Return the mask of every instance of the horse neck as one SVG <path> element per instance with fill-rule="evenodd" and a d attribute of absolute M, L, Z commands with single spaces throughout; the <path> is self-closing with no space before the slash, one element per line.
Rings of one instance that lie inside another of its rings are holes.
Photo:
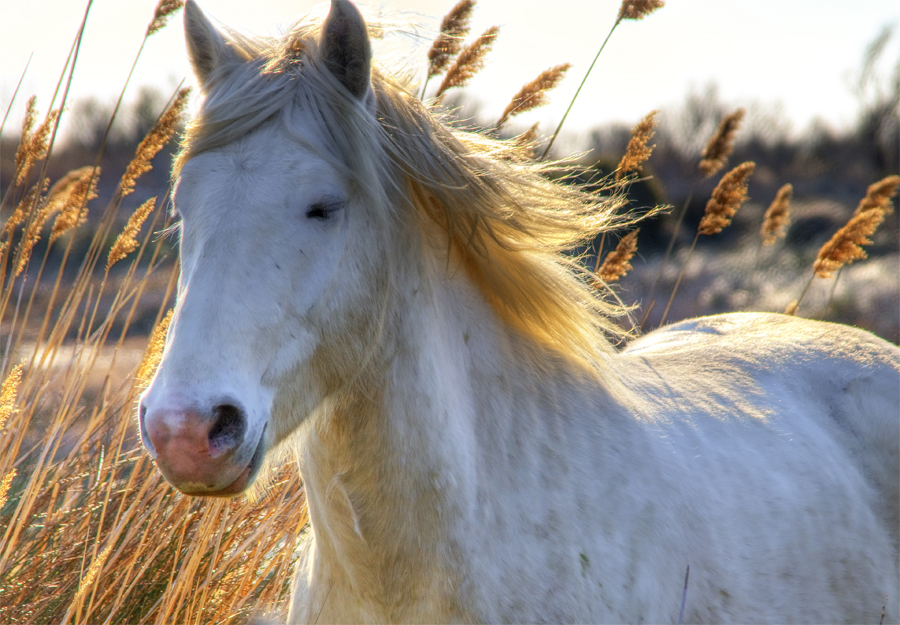
<path fill-rule="evenodd" d="M 331 584 L 346 582 L 353 588 L 367 588 L 372 596 L 403 598 L 404 605 L 411 605 L 409 592 L 437 597 L 452 590 L 454 563 L 448 559 L 448 544 L 471 531 L 472 507 L 482 489 L 476 469 L 477 447 L 494 436 L 515 428 L 516 410 L 531 393 L 535 407 L 559 376 L 546 375 L 549 361 L 536 363 L 543 358 L 541 349 L 503 325 L 463 270 L 436 254 L 431 262 L 426 259 L 403 277 L 385 333 L 384 346 L 351 388 L 330 399 L 305 437 L 301 465 L 307 490 L 318 564 L 328 570 Z M 396 570 L 406 570 L 410 574 L 397 576 Z M 416 588 L 402 586 L 412 580 Z"/>

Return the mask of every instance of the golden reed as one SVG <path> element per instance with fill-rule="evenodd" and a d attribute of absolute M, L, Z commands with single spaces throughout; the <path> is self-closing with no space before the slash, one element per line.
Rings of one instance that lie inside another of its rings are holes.
<path fill-rule="evenodd" d="M 427 77 L 431 78 L 439 74 L 448 66 L 450 62 L 460 51 L 463 39 L 468 35 L 470 28 L 470 20 L 475 4 L 475 0 L 460 0 L 442 20 L 439 34 L 433 43 L 427 54 L 429 64 Z"/>
<path fill-rule="evenodd" d="M 624 20 L 640 20 L 649 15 L 658 9 L 664 7 L 665 3 L 663 0 L 623 0 L 618 15 L 617 22 Z"/>
<path fill-rule="evenodd" d="M 434 97 L 439 98 L 450 88 L 465 86 L 471 78 L 479 72 L 484 66 L 486 56 L 489 52 L 499 31 L 499 26 L 491 26 L 473 42 L 461 50 L 453 64 L 449 68 Z"/>
<path fill-rule="evenodd" d="M 182 88 L 178 93 L 173 102 L 140 143 L 136 151 L 135 156 L 129 164 L 121 180 L 119 193 L 122 198 L 134 190 L 137 179 L 144 173 L 152 169 L 152 160 L 168 142 L 174 134 L 188 100 L 190 88 Z"/>
<path fill-rule="evenodd" d="M 813 264 L 813 272 L 797 300 L 791 302 L 785 310 L 785 314 L 794 315 L 815 277 L 828 278 L 836 271 L 857 260 L 862 260 L 868 257 L 863 246 L 872 244 L 871 237 L 888 214 L 894 210 L 890 199 L 897 193 L 900 183 L 900 176 L 889 176 L 869 186 L 865 195 L 847 224 L 841 228 L 821 247 Z"/>
<path fill-rule="evenodd" d="M 631 137 L 625 153 L 618 165 L 615 175 L 615 180 L 619 181 L 630 172 L 639 170 L 642 165 L 651 156 L 654 145 L 648 145 L 654 134 L 659 121 L 655 118 L 659 111 L 655 109 L 645 116 L 631 131 Z"/>
<path fill-rule="evenodd" d="M 705 176 L 710 177 L 726 166 L 729 155 L 733 152 L 735 136 L 745 115 L 745 110 L 740 108 L 724 118 L 716 131 L 703 150 L 699 168 L 700 172 Z"/>
<path fill-rule="evenodd" d="M 718 184 L 714 190 L 710 199 L 707 204 L 704 215 L 700 222 L 698 229 L 699 234 L 710 235 L 718 233 L 730 224 L 737 210 L 747 198 L 747 190 L 749 179 L 755 168 L 755 163 L 748 161 L 739 165 L 727 173 Z"/>
<path fill-rule="evenodd" d="M 511 117 L 545 105 L 549 102 L 548 92 L 554 88 L 560 83 L 571 66 L 571 63 L 564 63 L 543 71 L 533 80 L 523 86 L 506 107 L 496 125 L 498 129 Z"/>
<path fill-rule="evenodd" d="M 124 258 L 138 247 L 138 242 L 135 238 L 144 222 L 149 215 L 156 207 L 156 197 L 152 197 L 137 208 L 134 213 L 130 216 L 128 222 L 119 235 L 110 250 L 106 267 L 108 271 L 115 263 Z"/>
<path fill-rule="evenodd" d="M 630 262 L 636 252 L 637 246 L 637 236 L 640 229 L 636 229 L 623 237 L 614 250 L 609 253 L 596 273 L 599 278 L 605 283 L 613 282 L 627 274 L 633 267 Z"/>
<path fill-rule="evenodd" d="M 793 188 L 791 184 L 785 184 L 778 191 L 775 198 L 768 208 L 764 215 L 763 221 L 760 232 L 762 239 L 762 244 L 767 246 L 772 245 L 780 238 L 785 236 L 787 229 L 790 224 L 790 204 L 793 193 Z"/>

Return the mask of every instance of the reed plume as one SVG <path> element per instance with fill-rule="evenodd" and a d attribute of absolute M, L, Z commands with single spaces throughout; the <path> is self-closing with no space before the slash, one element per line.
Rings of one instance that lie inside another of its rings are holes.
<path fill-rule="evenodd" d="M 439 34 L 434 41 L 427 55 L 429 63 L 427 78 L 433 77 L 441 73 L 460 51 L 463 39 L 468 35 L 470 28 L 470 20 L 475 4 L 475 0 L 460 0 L 442 20 Z"/>
<path fill-rule="evenodd" d="M 726 166 L 728 158 L 733 151 L 735 136 L 745 115 L 745 111 L 742 107 L 725 117 L 702 151 L 702 159 L 699 164 L 699 171 L 708 178 Z"/>
<path fill-rule="evenodd" d="M 123 230 L 119 235 L 110 250 L 106 267 L 108 271 L 115 263 L 124 258 L 138 247 L 138 243 L 135 238 L 147 216 L 154 210 L 157 198 L 153 196 L 136 209 L 129 219 Z"/>
<path fill-rule="evenodd" d="M 16 468 L 12 468 L 0 481 L 0 510 L 6 505 L 7 497 L 13 478 L 14 479 L 17 472 Z"/>
<path fill-rule="evenodd" d="M 22 365 L 18 364 L 13 367 L 7 375 L 0 387 L 0 431 L 3 430 L 7 421 L 16 411 L 16 401 L 18 389 L 22 376 Z"/>
<path fill-rule="evenodd" d="M 608 254 L 599 269 L 595 272 L 600 279 L 605 283 L 616 281 L 623 276 L 633 268 L 630 262 L 636 252 L 637 246 L 637 236 L 640 229 L 636 229 L 622 237 L 615 249 Z"/>
<path fill-rule="evenodd" d="M 37 114 L 36 104 L 37 96 L 32 96 L 28 101 L 26 105 L 26 111 L 22 126 L 19 143 L 16 154 L 16 176 L 17 184 L 21 184 L 18 180 L 23 177 L 20 173 L 24 168 L 25 163 Z"/>
<path fill-rule="evenodd" d="M 660 325 L 664 324 L 698 240 L 701 234 L 709 236 L 720 232 L 731 223 L 733 217 L 740 206 L 747 198 L 747 187 L 749 179 L 755 168 L 755 163 L 748 161 L 739 165 L 727 173 L 720 181 L 714 190 L 710 199 L 707 203 L 704 215 L 701 220 L 689 251 L 680 271 L 660 321 Z"/>
<path fill-rule="evenodd" d="M 449 68 L 434 97 L 439 98 L 450 88 L 465 86 L 471 78 L 483 68 L 486 56 L 489 52 L 499 31 L 499 26 L 491 26 L 473 42 L 461 50 L 453 64 Z"/>
<path fill-rule="evenodd" d="M 762 239 L 762 244 L 768 246 L 774 244 L 779 238 L 783 238 L 790 223 L 790 202 L 792 198 L 793 188 L 791 184 L 785 184 L 778 191 L 775 198 L 765 213 L 760 231 Z"/>
<path fill-rule="evenodd" d="M 617 21 L 628 20 L 640 20 L 649 15 L 658 9 L 664 7 L 665 3 L 663 0 L 623 0 L 618 15 Z"/>
<path fill-rule="evenodd" d="M 698 234 L 710 235 L 718 233 L 730 224 L 733 217 L 737 210 L 747 197 L 747 187 L 749 178 L 755 168 L 755 164 L 748 161 L 734 168 L 723 177 L 714 190 L 710 199 L 707 204 L 704 215 L 698 227 Z"/>
<path fill-rule="evenodd" d="M 97 185 L 101 169 L 88 166 L 69 172 L 68 176 L 72 176 L 73 180 L 69 181 L 66 186 L 67 191 L 66 195 L 52 229 L 50 237 L 50 243 L 54 242 L 67 231 L 81 225 L 87 219 L 87 203 L 97 196 Z"/>
<path fill-rule="evenodd" d="M 154 15 L 145 33 L 145 38 L 154 34 L 164 28 L 171 16 L 183 6 L 185 0 L 160 0 L 155 9 Z"/>
<path fill-rule="evenodd" d="M 151 161 L 172 137 L 182 116 L 183 110 L 187 103 L 190 88 L 182 88 L 178 93 L 173 102 L 140 143 L 136 151 L 135 156 L 129 164 L 120 182 L 119 193 L 120 197 L 126 196 L 134 190 L 137 179 L 143 174 L 152 169 Z"/>
<path fill-rule="evenodd" d="M 36 118 L 36 97 L 32 96 L 28 103 L 20 141 L 16 154 L 16 171 L 15 186 L 21 185 L 25 182 L 35 163 L 46 158 L 50 133 L 59 114 L 59 110 L 51 111 L 39 126 L 33 130 L 34 123 Z"/>
<path fill-rule="evenodd" d="M 656 116 L 659 111 L 654 110 L 644 117 L 631 131 L 631 137 L 624 156 L 619 163 L 615 175 L 615 180 L 620 181 L 624 176 L 633 171 L 637 171 L 650 156 L 655 145 L 648 146 L 647 144 L 653 136 L 658 123 Z"/>
<path fill-rule="evenodd" d="M 871 210 L 879 210 L 886 214 L 892 213 L 893 209 L 890 198 L 897 194 L 898 188 L 900 185 L 900 176 L 894 175 L 885 178 L 869 186 L 866 194 L 857 207 L 854 213 L 856 215 Z"/>
<path fill-rule="evenodd" d="M 841 228 L 821 247 L 813 264 L 813 272 L 797 300 L 789 305 L 784 314 L 794 315 L 815 277 L 830 278 L 833 272 L 854 261 L 866 259 L 867 255 L 862 246 L 873 244 L 870 238 L 888 214 L 894 210 L 890 199 L 897 193 L 900 183 L 900 176 L 889 176 L 869 186 L 865 195 L 847 224 Z"/>
<path fill-rule="evenodd" d="M 36 206 L 40 207 L 31 219 L 22 235 L 16 254 L 18 261 L 13 277 L 18 277 L 27 265 L 34 247 L 40 238 L 40 232 L 54 207 L 46 202 L 41 203 L 40 196 L 47 188 L 50 180 L 45 178 L 42 182 L 36 183 L 23 201 L 28 204 L 25 209 Z"/>
<path fill-rule="evenodd" d="M 17 205 L 4 225 L 3 230 L 4 233 L 11 236 L 17 226 L 23 223 L 27 218 L 32 208 L 36 202 L 39 194 L 46 190 L 48 180 L 46 179 L 32 185 Z"/>
<path fill-rule="evenodd" d="M 77 604 L 87 591 L 90 590 L 97 575 L 100 571 L 105 563 L 114 545 L 111 543 L 105 547 L 101 553 L 94 558 L 85 574 L 81 580 L 72 602 L 73 606 Z"/>
<path fill-rule="evenodd" d="M 20 205 L 16 212 L 24 219 L 24 215 L 32 205 L 39 207 L 22 238 L 23 251 L 20 255 L 15 275 L 19 275 L 27 263 L 34 246 L 40 239 L 40 233 L 47 220 L 56 213 L 70 212 L 59 225 L 71 223 L 71 227 L 82 224 L 87 213 L 81 210 L 86 202 L 96 196 L 96 189 L 89 189 L 91 177 L 94 173 L 94 167 L 86 166 L 69 172 L 53 185 L 43 203 L 35 199 L 35 190 L 45 190 L 49 181 L 45 180 L 42 185 L 35 185 Z M 51 231 L 51 242 L 55 241 L 59 236 L 54 223 L 54 231 Z M 89 190 L 88 197 L 83 196 L 85 189 Z"/>
<path fill-rule="evenodd" d="M 167 333 L 175 309 L 170 309 L 165 316 L 157 325 L 153 330 L 140 364 L 137 369 L 135 375 L 135 379 L 138 387 L 142 389 L 147 387 L 152 379 L 159 364 L 165 344 Z"/>
<path fill-rule="evenodd" d="M 496 124 L 496 128 L 500 128 L 509 118 L 549 103 L 547 92 L 557 86 L 571 67 L 571 63 L 563 63 L 541 72 L 537 78 L 525 84 L 509 103 Z"/>
<path fill-rule="evenodd" d="M 864 259 L 868 257 L 862 246 L 872 244 L 871 237 L 885 218 L 885 212 L 881 210 L 868 210 L 856 214 L 821 247 L 813 266 L 813 271 L 816 277 L 825 278 L 831 277 L 832 273 L 841 267 L 854 261 Z"/>

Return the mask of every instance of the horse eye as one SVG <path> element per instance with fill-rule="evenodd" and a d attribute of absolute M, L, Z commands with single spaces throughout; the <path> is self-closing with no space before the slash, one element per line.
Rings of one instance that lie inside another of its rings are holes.
<path fill-rule="evenodd" d="M 330 218 L 335 211 L 342 205 L 338 203 L 316 202 L 310 206 L 305 216 L 310 219 L 315 219 L 324 220 Z"/>

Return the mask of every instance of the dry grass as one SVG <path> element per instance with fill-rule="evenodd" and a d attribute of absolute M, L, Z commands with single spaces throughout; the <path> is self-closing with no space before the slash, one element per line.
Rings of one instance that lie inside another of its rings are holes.
<path fill-rule="evenodd" d="M 791 184 L 785 184 L 778 191 L 775 198 L 768 208 L 763 218 L 763 222 L 760 231 L 763 245 L 772 245 L 779 239 L 784 237 L 790 224 L 790 201 L 793 195 L 793 188 Z"/>
<path fill-rule="evenodd" d="M 718 128 L 705 147 L 702 153 L 702 158 L 699 164 L 699 170 L 705 177 L 710 177 L 726 166 L 728 158 L 733 151 L 736 134 L 745 115 L 745 110 L 741 107 L 723 119 Z"/>
<path fill-rule="evenodd" d="M 512 99 L 503 112 L 495 127 L 499 128 L 504 125 L 509 118 L 549 103 L 548 92 L 557 86 L 562 80 L 572 64 L 564 63 L 545 70 L 538 75 L 538 77 L 523 86 L 518 93 L 514 95 Z"/>
<path fill-rule="evenodd" d="M 632 130 L 630 139 L 625 154 L 617 166 L 615 174 L 615 180 L 620 181 L 631 172 L 638 171 L 643 163 L 649 159 L 655 146 L 647 146 L 654 134 L 658 123 L 657 116 L 660 111 L 654 110 L 644 117 Z"/>
<path fill-rule="evenodd" d="M 637 250 L 637 236 L 640 229 L 636 229 L 623 237 L 613 251 L 609 253 L 603 263 L 595 272 L 600 279 L 605 283 L 609 283 L 617 280 L 622 277 L 634 268 L 630 262 Z"/>
<path fill-rule="evenodd" d="M 463 48 L 447 71 L 435 94 L 435 99 L 439 100 L 448 89 L 464 87 L 471 79 L 475 75 L 484 67 L 486 56 L 490 52 L 499 30 L 499 26 L 491 26 L 474 41 Z"/>
<path fill-rule="evenodd" d="M 623 0 L 620 9 L 617 21 L 626 20 L 641 20 L 660 8 L 664 7 L 665 4 L 663 0 Z"/>
<path fill-rule="evenodd" d="M 470 28 L 469 24 L 475 4 L 475 0 L 460 0 L 442 20 L 439 33 L 427 54 L 429 64 L 427 74 L 427 79 L 439 75 L 460 52 L 464 38 L 468 35 Z"/>

